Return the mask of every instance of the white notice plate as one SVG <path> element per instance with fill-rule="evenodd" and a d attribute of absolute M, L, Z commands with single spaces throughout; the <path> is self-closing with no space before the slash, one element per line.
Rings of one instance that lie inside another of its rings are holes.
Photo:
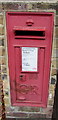
<path fill-rule="evenodd" d="M 25 72 L 29 71 L 32 72 L 36 71 L 37 73 L 37 68 L 38 54 L 38 48 L 32 47 L 22 47 L 22 71 L 27 71 Z"/>

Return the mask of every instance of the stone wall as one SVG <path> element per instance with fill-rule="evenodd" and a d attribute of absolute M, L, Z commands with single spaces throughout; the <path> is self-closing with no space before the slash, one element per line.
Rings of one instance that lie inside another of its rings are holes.
<path fill-rule="evenodd" d="M 52 116 L 53 107 L 54 99 L 54 95 L 56 80 L 56 75 L 58 67 L 58 53 L 57 55 L 58 51 L 58 2 L 56 3 L 48 3 L 32 2 L 28 2 L 24 1 L 26 2 L 1 2 L 0 5 L 0 89 L 1 87 L 0 94 L 0 111 L 1 109 L 0 120 L 2 117 L 2 115 L 5 115 L 4 112 L 4 111 L 6 108 L 6 116 L 8 119 L 9 120 L 9 118 L 12 118 L 12 119 L 13 120 L 13 118 L 28 118 L 32 119 L 30 118 L 51 118 Z M 51 66 L 51 71 L 49 87 L 49 93 L 48 104 L 47 108 L 31 107 L 13 107 L 11 106 L 10 97 L 10 92 L 9 77 L 8 60 L 7 44 L 7 40 L 6 25 L 6 11 L 20 11 L 18 12 L 23 11 L 38 11 L 38 12 L 42 10 L 43 11 L 49 11 L 53 10 L 55 14 L 55 33 L 57 34 L 54 34 L 53 47 L 52 51 Z M 2 95 L 3 93 L 4 90 L 4 99 L 5 107 L 5 109 L 2 103 L 3 103 L 2 100 L 3 102 Z M 2 92 L 2 87 L 3 89 L 3 90 Z"/>

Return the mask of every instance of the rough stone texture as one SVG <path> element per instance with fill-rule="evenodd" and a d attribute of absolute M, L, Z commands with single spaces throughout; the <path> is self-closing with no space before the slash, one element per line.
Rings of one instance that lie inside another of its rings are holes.
<path fill-rule="evenodd" d="M 32 1 L 30 2 L 20 2 L 16 1 L 18 2 L 3 2 L 2 5 L 2 10 L 4 10 L 8 11 L 9 9 L 9 11 L 14 10 L 27 11 L 34 11 L 35 9 L 35 11 L 39 10 L 43 10 L 48 9 L 46 10 L 50 9 L 53 9 L 58 10 L 58 2 L 54 3 L 51 3 L 47 2 L 49 3 L 45 2 L 37 2 L 39 1 L 35 2 L 37 1 L 33 2 Z"/>
<path fill-rule="evenodd" d="M 4 99 L 3 89 L 3 85 L 1 77 L 2 73 L 2 63 L 3 57 L 5 54 L 5 49 L 3 48 L 4 44 L 4 40 L 2 36 L 4 34 L 3 21 L 3 13 L 1 12 L 2 6 L 2 4 L 0 4 L 0 120 L 3 119 L 1 120 L 5 119 L 5 112 Z"/>
<path fill-rule="evenodd" d="M 58 58 L 58 46 L 56 50 L 56 48 L 53 49 L 52 58 Z"/>
<path fill-rule="evenodd" d="M 3 17 L 4 16 L 0 15 L 0 24 L 3 24 Z"/>
<path fill-rule="evenodd" d="M 1 63 L 2 65 L 6 65 L 6 57 L 4 55 L 1 59 L 2 62 Z"/>
<path fill-rule="evenodd" d="M 56 61 L 57 60 L 53 60 L 52 63 L 52 67 L 55 68 L 56 68 L 56 63 L 58 60 Z M 58 62 L 57 64 L 57 69 L 58 67 Z"/>
<path fill-rule="evenodd" d="M 53 107 L 54 97 L 54 92 L 56 80 L 56 76 L 58 67 L 58 2 L 56 3 L 45 3 L 41 2 L 43 3 L 37 2 L 20 2 L 17 0 L 17 2 L 4 2 L 0 3 L 0 79 L 4 80 L 3 81 L 3 85 L 4 97 L 5 95 L 4 99 L 6 108 L 6 115 L 8 119 L 9 120 L 9 116 L 11 118 L 12 116 L 12 120 L 16 118 L 17 118 L 16 120 L 18 120 L 18 118 L 18 116 L 21 120 L 21 118 L 25 118 L 25 120 L 28 118 L 30 118 L 30 120 L 31 120 L 31 117 L 34 120 L 35 116 L 36 118 L 36 120 L 38 119 L 39 120 L 39 118 L 43 118 L 45 120 L 50 117 L 51 119 Z M 52 51 L 53 55 L 52 53 L 51 68 L 51 75 L 50 79 L 49 92 L 48 104 L 47 108 L 29 107 L 12 107 L 10 104 L 10 94 L 9 96 L 10 91 L 9 76 L 8 66 L 7 59 L 8 58 L 7 53 L 6 47 L 7 41 L 6 37 L 5 20 L 6 11 L 39 11 L 37 12 L 44 10 L 45 12 L 50 9 L 56 10 L 56 15 L 57 13 L 55 26 L 56 30 L 56 39 L 54 39 L 54 43 Z M 0 100 L 1 100 L 0 104 L 0 108 L 2 108 L 2 101 L 1 96 L 2 92 L 0 95 Z M 0 115 L 0 119 L 2 116 L 3 115 Z M 56 58 L 57 56 L 57 60 L 56 62 Z M 52 1 L 56 2 L 55 0 Z M 0 86 L 1 88 L 1 83 Z"/>
<path fill-rule="evenodd" d="M 49 2 L 51 3 L 54 2 L 54 3 L 57 2 L 57 0 L 39 0 L 39 2 Z M 9 0 L 7 1 L 7 0 L 1 0 L 1 2 L 14 2 L 14 1 L 16 2 L 19 1 L 19 0 Z M 30 2 L 30 1 L 34 1 L 35 2 L 35 0 L 28 0 Z M 27 0 L 22 0 L 26 2 Z M 20 0 L 21 1 L 21 0 Z M 38 0 L 37 0 L 38 1 Z"/>
<path fill-rule="evenodd" d="M 58 39 L 55 39 L 54 42 L 54 48 L 56 48 L 57 50 L 58 46 Z"/>
<path fill-rule="evenodd" d="M 56 38 L 58 38 L 58 27 L 56 27 Z"/>
<path fill-rule="evenodd" d="M 6 118 L 6 120 L 35 120 L 35 118 Z M 36 118 L 36 120 L 51 120 L 51 118 L 42 118 L 44 119 L 40 118 Z"/>
<path fill-rule="evenodd" d="M 57 74 L 57 73 L 56 69 L 52 69 L 51 72 L 52 70 L 51 74 L 52 76 Z"/>
<path fill-rule="evenodd" d="M 4 46 L 4 39 L 0 39 L 0 46 Z"/>
<path fill-rule="evenodd" d="M 58 25 L 58 14 L 56 17 L 56 25 Z"/>
<path fill-rule="evenodd" d="M 4 33 L 4 28 L 2 27 L 0 27 L 0 35 L 3 35 Z"/>

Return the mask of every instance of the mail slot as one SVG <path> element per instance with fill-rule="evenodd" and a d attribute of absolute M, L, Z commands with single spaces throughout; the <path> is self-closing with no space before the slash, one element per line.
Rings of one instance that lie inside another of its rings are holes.
<path fill-rule="evenodd" d="M 45 29 L 36 29 L 38 30 L 34 29 L 22 29 L 24 30 L 20 29 L 15 29 L 14 27 L 14 33 L 15 35 L 14 36 L 16 39 L 21 38 L 26 38 L 24 39 L 29 38 L 31 38 L 36 39 L 34 38 L 39 39 L 45 39 Z"/>
<path fill-rule="evenodd" d="M 50 12 L 7 12 L 6 18 L 7 20 L 7 36 L 8 54 L 8 62 L 9 68 L 10 86 L 11 104 L 14 106 L 34 106 L 45 107 L 47 106 L 49 85 L 50 64 L 51 59 L 52 41 L 53 30 L 54 18 L 54 13 Z"/>

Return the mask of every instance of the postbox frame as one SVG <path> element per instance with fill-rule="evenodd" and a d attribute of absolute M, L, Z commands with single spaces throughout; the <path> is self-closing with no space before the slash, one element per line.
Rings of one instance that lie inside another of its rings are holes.
<path fill-rule="evenodd" d="M 14 90 L 11 89 L 14 85 L 13 80 L 15 79 L 13 78 L 12 82 L 11 79 L 12 75 L 13 76 L 10 69 L 12 67 L 10 66 L 11 62 L 10 62 L 12 58 L 13 60 L 12 56 L 10 56 L 11 51 L 12 47 L 10 42 L 9 33 L 9 25 L 8 27 L 9 20 L 9 16 L 17 14 L 15 15 L 22 15 L 20 14 L 25 15 L 23 14 L 28 15 L 26 14 L 31 15 L 29 14 L 34 15 L 41 15 L 45 16 L 43 15 L 47 16 L 51 16 L 51 20 L 52 18 L 51 23 L 51 34 L 52 36 L 53 28 L 54 20 L 53 22 L 54 17 L 54 13 L 52 12 L 7 12 L 6 17 L 7 15 L 7 27 L 6 25 L 7 29 L 7 34 L 8 32 L 7 37 L 8 51 L 8 60 L 9 68 L 10 82 L 10 89 L 11 97 L 11 101 L 13 106 L 18 106 L 16 105 L 23 106 L 21 105 L 25 106 L 25 105 L 29 106 L 33 106 L 46 107 L 47 106 L 48 94 L 49 80 L 50 69 L 51 59 L 49 59 L 49 62 L 45 67 L 47 66 L 48 72 L 48 76 L 45 75 L 45 69 L 44 72 L 44 78 L 43 87 L 45 87 L 41 89 L 44 89 L 43 93 L 42 94 L 42 102 L 38 104 L 32 104 L 32 102 L 28 103 L 24 104 L 26 103 L 20 103 L 20 105 L 18 99 L 16 102 L 16 96 Z M 51 36 L 50 47 L 50 52 L 48 53 L 50 58 L 51 58 L 52 43 L 52 38 Z M 25 45 L 21 46 L 23 45 L 19 45 L 16 47 L 25 47 Z M 15 71 L 13 71 L 14 77 L 15 75 L 16 74 Z M 17 45 L 13 45 L 15 49 L 16 46 Z M 34 45 L 32 46 L 30 47 L 37 47 Z M 48 78 L 46 81 L 45 77 Z M 42 47 L 44 47 L 43 44 Z M 14 97 L 15 98 L 12 97 L 13 95 Z M 26 46 L 29 47 L 31 46 Z M 14 62 L 13 65 L 15 64 Z M 47 90 L 47 92 L 45 91 L 46 90 Z M 44 88 L 46 87 L 46 89 Z M 40 48 L 40 45 L 39 46 Z"/>

